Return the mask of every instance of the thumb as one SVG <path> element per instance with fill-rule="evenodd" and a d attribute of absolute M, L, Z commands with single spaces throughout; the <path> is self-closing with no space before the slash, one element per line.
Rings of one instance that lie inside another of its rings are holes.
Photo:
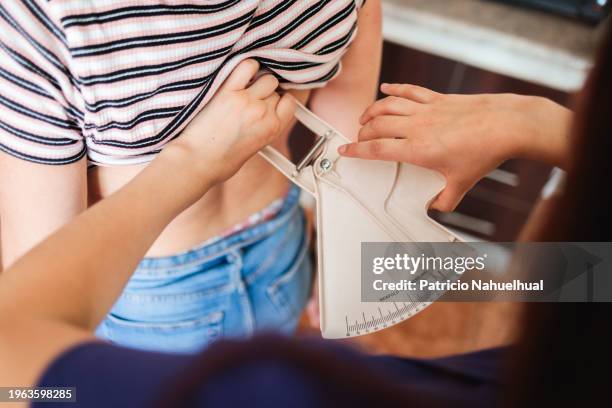
<path fill-rule="evenodd" d="M 225 81 L 220 90 L 226 90 L 235 91 L 245 89 L 257 73 L 259 69 L 259 64 L 256 60 L 248 59 L 239 63 Z"/>
<path fill-rule="evenodd" d="M 431 204 L 429 208 L 444 212 L 450 212 L 454 210 L 458 205 L 466 194 L 467 190 L 459 188 L 457 185 L 447 181 L 447 184 L 443 191 L 437 196 Z"/>
<path fill-rule="evenodd" d="M 411 163 L 425 167 L 433 168 L 429 166 L 424 166 L 423 157 L 416 154 L 415 151 L 408 146 L 410 142 L 405 139 L 377 139 L 367 141 L 343 145 L 338 148 L 339 154 L 343 156 L 371 160 L 379 160 Z M 443 191 L 434 199 L 430 207 L 443 212 L 449 212 L 454 210 L 467 192 L 468 188 L 464 188 L 458 183 L 447 178 L 447 184 Z"/>
<path fill-rule="evenodd" d="M 291 123 L 297 106 L 296 101 L 291 94 L 287 93 L 281 97 L 279 102 L 276 107 L 276 113 L 282 125 L 281 130 L 283 132 L 287 126 Z"/>

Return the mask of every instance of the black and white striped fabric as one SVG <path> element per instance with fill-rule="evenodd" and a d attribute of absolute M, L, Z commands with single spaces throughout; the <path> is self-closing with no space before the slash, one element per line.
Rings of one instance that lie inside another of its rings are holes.
<path fill-rule="evenodd" d="M 12 0 L 0 2 L 0 150 L 22 159 L 45 164 L 64 164 L 77 161 L 87 154 L 92 163 L 106 165 L 134 164 L 149 161 L 169 141 L 176 136 L 189 121 L 207 102 L 236 65 L 246 58 L 256 58 L 264 69 L 276 75 L 284 88 L 310 88 L 322 86 L 339 72 L 341 57 L 355 36 L 358 12 L 365 0 L 157 0 Z"/>

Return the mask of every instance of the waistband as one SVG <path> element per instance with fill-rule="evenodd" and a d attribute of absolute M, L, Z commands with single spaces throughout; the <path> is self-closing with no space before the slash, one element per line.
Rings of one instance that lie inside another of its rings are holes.
<path fill-rule="evenodd" d="M 270 219 L 227 236 L 221 237 L 212 241 L 207 241 L 184 252 L 173 255 L 161 257 L 145 257 L 139 264 L 134 274 L 145 274 L 150 271 L 179 266 L 183 266 L 191 262 L 201 262 L 207 259 L 212 260 L 229 253 L 235 249 L 258 241 L 270 235 L 290 221 L 299 209 L 299 200 L 301 189 L 292 183 L 289 190 L 284 198 L 280 209 L 274 217 Z"/>

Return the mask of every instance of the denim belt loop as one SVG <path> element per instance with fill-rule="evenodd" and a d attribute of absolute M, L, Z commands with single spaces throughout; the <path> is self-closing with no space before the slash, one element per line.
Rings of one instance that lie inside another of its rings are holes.
<path fill-rule="evenodd" d="M 230 269 L 230 280 L 235 289 L 238 296 L 243 315 L 244 327 L 246 333 L 250 336 L 255 333 L 255 318 L 253 308 L 244 279 L 242 275 L 243 267 L 243 260 L 242 251 L 240 248 L 236 248 L 229 251 L 226 256 L 227 262 L 233 266 Z"/>

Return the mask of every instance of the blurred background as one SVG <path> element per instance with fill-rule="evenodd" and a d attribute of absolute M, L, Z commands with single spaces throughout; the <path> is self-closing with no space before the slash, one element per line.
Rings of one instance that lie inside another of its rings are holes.
<path fill-rule="evenodd" d="M 596 46 L 612 2 L 607 0 L 382 0 L 384 45 L 381 82 L 396 82 L 417 84 L 444 93 L 514 93 L 544 96 L 571 108 L 592 64 Z M 438 302 L 408 321 L 384 331 L 349 341 L 369 351 L 416 356 L 431 356 L 462 352 L 506 343 L 514 338 L 520 305 L 500 303 L 450 303 Z M 461 233 L 468 239 L 503 242 L 515 240 L 527 217 L 551 176 L 552 168 L 525 160 L 510 160 L 475 186 L 455 211 L 447 214 L 433 213 L 432 217 Z M 305 129 L 297 127 L 291 140 L 294 157 L 302 157 L 313 139 Z M 309 318 L 304 316 L 303 333 L 312 330 Z"/>

